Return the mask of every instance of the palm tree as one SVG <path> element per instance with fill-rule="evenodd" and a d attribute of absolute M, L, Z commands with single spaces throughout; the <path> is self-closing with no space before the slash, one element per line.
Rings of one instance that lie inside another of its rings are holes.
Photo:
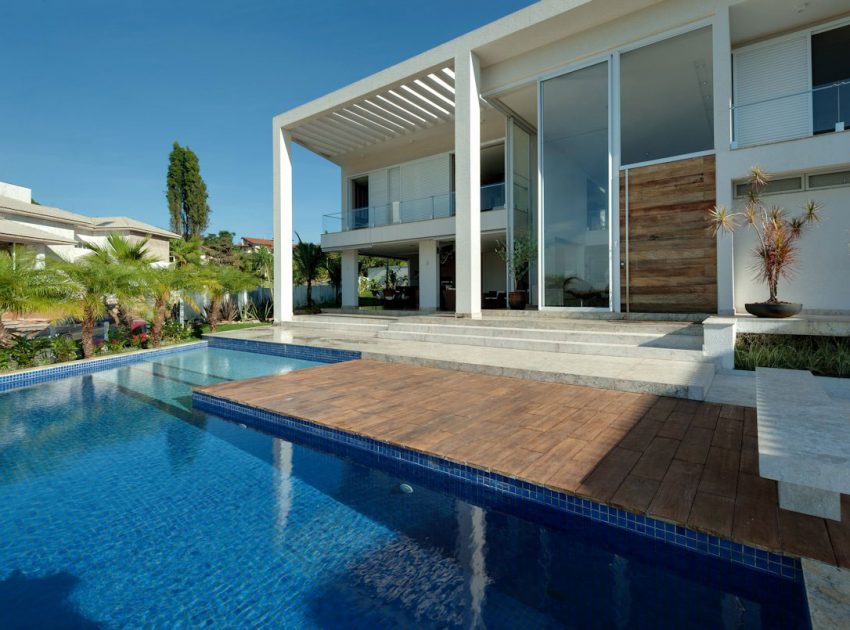
<path fill-rule="evenodd" d="M 8 339 L 8 332 L 2 321 L 3 312 L 21 313 L 29 311 L 48 311 L 55 310 L 63 295 L 50 270 L 42 267 L 39 263 L 37 255 L 31 248 L 19 248 L 13 245 L 13 249 L 8 251 L 0 251 L 0 346 L 5 345 Z"/>
<path fill-rule="evenodd" d="M 340 299 L 341 285 L 342 281 L 341 258 L 338 254 L 330 254 L 325 257 L 324 267 L 328 275 L 328 280 L 335 290 L 335 302 L 339 305 Z"/>
<path fill-rule="evenodd" d="M 273 280 L 274 260 L 274 256 L 271 250 L 267 247 L 263 246 L 250 253 L 246 259 L 248 270 L 256 276 L 261 282 L 261 286 L 270 286 Z"/>
<path fill-rule="evenodd" d="M 157 261 L 156 257 L 149 254 L 147 247 L 150 237 L 134 241 L 119 233 L 110 233 L 107 237 L 106 245 L 100 245 L 93 243 L 85 243 L 85 247 L 93 252 L 93 256 L 104 264 L 125 264 L 148 265 Z"/>
<path fill-rule="evenodd" d="M 161 346 L 163 326 L 173 298 L 179 297 L 183 291 L 199 290 L 204 286 L 196 268 L 192 266 L 185 267 L 150 267 L 143 272 L 142 276 L 144 296 L 152 302 L 153 315 L 151 326 L 151 343 L 154 348 Z M 190 298 L 181 296 L 181 299 L 188 301 L 193 308 L 197 308 Z"/>
<path fill-rule="evenodd" d="M 119 300 L 139 296 L 142 292 L 142 284 L 139 279 L 139 273 L 132 265 L 104 264 L 101 258 L 95 253 L 78 258 L 74 261 L 64 260 L 50 261 L 47 267 L 58 274 L 60 289 L 68 295 L 70 310 L 80 317 L 82 325 L 82 344 L 84 357 L 88 358 L 94 355 L 94 330 L 98 317 L 108 313 L 106 297 L 113 296 Z"/>
<path fill-rule="evenodd" d="M 236 267 L 229 265 L 209 264 L 202 267 L 199 281 L 203 284 L 210 299 L 210 303 L 207 312 L 207 319 L 211 333 L 215 333 L 219 319 L 222 302 L 227 295 L 256 288 L 257 281 L 253 276 L 242 271 Z"/>
<path fill-rule="evenodd" d="M 312 243 L 304 243 L 297 232 L 298 243 L 293 249 L 293 262 L 297 272 L 304 278 L 307 288 L 307 307 L 313 307 L 312 292 L 312 284 L 323 265 L 325 256 L 320 245 Z"/>
<path fill-rule="evenodd" d="M 170 242 L 170 255 L 176 267 L 184 267 L 192 265 L 200 265 L 202 257 L 202 242 L 200 237 L 193 237 L 187 240 L 181 239 L 175 239 Z"/>

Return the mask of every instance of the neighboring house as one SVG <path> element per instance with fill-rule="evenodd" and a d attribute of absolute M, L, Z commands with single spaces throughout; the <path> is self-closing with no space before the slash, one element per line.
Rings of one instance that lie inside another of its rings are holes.
<path fill-rule="evenodd" d="M 263 247 L 273 251 L 274 249 L 274 241 L 271 239 L 256 238 L 248 237 L 242 237 L 240 248 L 246 251 L 256 251 Z"/>
<path fill-rule="evenodd" d="M 743 310 L 743 303 L 766 298 L 766 289 L 752 277 L 752 237 L 745 231 L 715 237 L 707 227 L 706 214 L 714 205 L 741 206 L 748 169 L 755 164 L 776 175 L 765 199 L 796 212 L 809 197 L 824 204 L 823 221 L 801 241 L 799 274 L 781 284 L 782 297 L 802 302 L 809 312 L 850 312 L 850 254 L 850 7 L 846 0 L 636 0 L 545 0 L 274 118 L 275 240 L 289 243 L 292 217 L 291 143 L 297 143 L 341 167 L 341 209 L 324 217 L 323 250 L 342 252 L 344 307 L 357 305 L 357 252 L 408 259 L 422 309 L 437 308 L 441 291 L 453 286 L 458 315 L 479 317 L 483 293 L 513 289 L 504 264 L 494 253 L 495 242 L 531 233 L 539 245 L 537 261 L 520 287 L 530 289 L 530 302 L 541 310 L 724 313 Z M 281 286 L 291 277 L 288 252 L 278 256 L 276 320 L 288 319 L 292 309 Z"/>
<path fill-rule="evenodd" d="M 169 264 L 169 240 L 179 238 L 178 234 L 126 217 L 89 217 L 64 210 L 32 203 L 31 189 L 0 182 L 0 248 L 8 248 L 15 244 L 31 246 L 42 256 L 52 256 L 72 260 L 87 253 L 86 243 L 104 245 L 109 233 L 119 233 L 133 240 L 150 239 L 147 245 L 148 253 L 157 258 L 157 264 Z"/>

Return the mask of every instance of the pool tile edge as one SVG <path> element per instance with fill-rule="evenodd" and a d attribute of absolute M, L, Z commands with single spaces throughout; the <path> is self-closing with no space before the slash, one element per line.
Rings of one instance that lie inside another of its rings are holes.
<path fill-rule="evenodd" d="M 97 357 L 41 367 L 0 375 L 0 392 L 68 377 L 94 373 L 116 367 L 145 361 L 152 357 L 165 355 L 208 347 L 207 340 L 193 342 L 103 357 Z"/>
<path fill-rule="evenodd" d="M 363 354 L 359 351 L 355 351 L 332 348 L 315 347 L 311 346 L 239 338 L 204 335 L 204 341 L 208 343 L 209 347 L 249 352 L 253 352 L 287 358 L 326 363 L 336 363 L 360 359 Z"/>
<path fill-rule="evenodd" d="M 293 431 L 339 444 L 399 463 L 423 467 L 434 473 L 479 485 L 487 489 L 506 494 L 517 500 L 530 502 L 622 529 L 707 556 L 727 561 L 797 582 L 802 582 L 803 574 L 800 559 L 734 542 L 655 518 L 634 513 L 589 499 L 551 489 L 498 473 L 459 463 L 305 420 L 246 405 L 196 390 L 192 397 L 193 408 L 220 415 L 233 420 L 247 421 L 262 429 L 263 425 L 280 426 Z"/>

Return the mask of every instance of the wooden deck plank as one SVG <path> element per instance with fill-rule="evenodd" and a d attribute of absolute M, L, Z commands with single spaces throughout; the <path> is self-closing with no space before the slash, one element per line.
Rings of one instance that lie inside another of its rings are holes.
<path fill-rule="evenodd" d="M 233 401 L 296 417 L 582 496 L 748 544 L 850 567 L 850 498 L 843 496 L 843 519 L 839 523 L 779 510 L 776 482 L 759 477 L 755 414 L 747 408 L 559 384 L 362 360 L 317 367 L 291 373 L 224 383 L 197 389 Z"/>

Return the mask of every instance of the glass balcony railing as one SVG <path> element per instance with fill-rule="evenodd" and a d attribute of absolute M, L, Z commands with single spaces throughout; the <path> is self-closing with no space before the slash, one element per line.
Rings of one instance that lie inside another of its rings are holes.
<path fill-rule="evenodd" d="M 740 148 L 850 129 L 850 79 L 816 87 L 810 90 L 783 95 L 757 101 L 738 104 L 732 106 L 733 146 Z"/>
<path fill-rule="evenodd" d="M 322 228 L 324 233 L 335 233 L 353 230 L 445 218 L 455 215 L 455 203 L 454 192 L 445 194 L 372 206 L 323 215 Z M 505 207 L 505 183 L 498 183 L 481 187 L 481 211 L 487 211 Z"/>

